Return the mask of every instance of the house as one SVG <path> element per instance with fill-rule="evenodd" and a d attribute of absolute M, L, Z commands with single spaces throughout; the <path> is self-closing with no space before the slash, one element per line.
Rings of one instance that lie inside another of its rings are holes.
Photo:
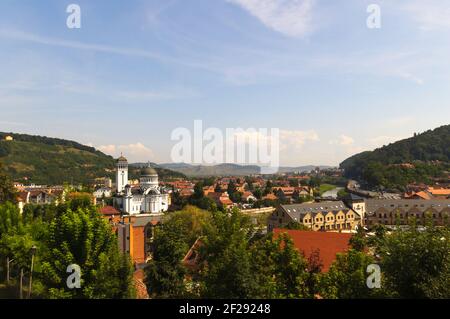
<path fill-rule="evenodd" d="M 265 200 L 277 200 L 278 198 L 277 196 L 272 193 L 270 193 L 268 194 L 261 199 Z"/>
<path fill-rule="evenodd" d="M 313 253 L 318 253 L 319 260 L 322 265 L 321 272 L 328 272 L 328 271 L 335 260 L 338 253 L 345 253 L 351 248 L 350 241 L 352 234 L 346 233 L 320 232 L 309 231 L 291 230 L 281 229 L 275 228 L 274 233 L 275 239 L 282 234 L 286 234 L 290 236 L 293 242 L 295 247 L 305 258 L 309 258 Z"/>
<path fill-rule="evenodd" d="M 4 140 L 7 141 L 13 141 L 14 139 L 12 136 L 8 135 L 6 136 L 5 136 Z"/>
<path fill-rule="evenodd" d="M 194 189 L 182 189 L 178 191 L 180 196 L 186 198 L 192 196 L 194 193 Z"/>
<path fill-rule="evenodd" d="M 93 196 L 98 199 L 104 198 L 108 198 L 112 196 L 112 189 L 108 187 L 101 187 L 93 192 Z"/>
<path fill-rule="evenodd" d="M 215 191 L 215 187 L 213 186 L 205 186 L 207 187 L 203 187 L 204 196 L 208 196 L 208 194 L 216 192 Z"/>
<path fill-rule="evenodd" d="M 112 206 L 104 206 L 99 209 L 99 212 L 102 216 L 104 218 L 109 221 L 109 222 L 115 226 L 116 225 L 121 221 L 121 214 L 117 209 Z"/>
<path fill-rule="evenodd" d="M 247 191 L 243 193 L 241 199 L 242 197 L 242 200 L 248 203 L 249 202 L 256 202 L 257 200 L 257 199 L 253 194 L 252 192 Z"/>
<path fill-rule="evenodd" d="M 314 193 L 313 192 L 313 188 L 312 188 L 308 186 L 299 186 L 301 187 L 296 187 L 296 189 L 298 192 L 300 197 L 306 197 L 308 196 L 313 197 Z"/>
<path fill-rule="evenodd" d="M 223 193 L 217 192 L 212 192 L 207 195 L 208 198 L 210 198 L 215 201 L 218 206 L 224 206 L 225 208 L 229 208 L 233 206 L 234 204 L 229 197 L 228 193 L 226 192 L 221 192 Z"/>
<path fill-rule="evenodd" d="M 144 266 L 152 257 L 153 247 L 153 243 L 155 228 L 162 224 L 164 214 L 143 214 L 139 215 L 131 215 L 124 216 L 121 222 L 117 226 L 118 244 L 121 252 L 129 254 L 136 267 Z"/>
<path fill-rule="evenodd" d="M 285 196 L 290 197 L 292 196 L 296 189 L 295 187 L 274 187 L 273 190 L 275 192 L 283 192 Z"/>
<path fill-rule="evenodd" d="M 450 196 L 450 188 L 441 188 L 429 187 L 425 190 L 433 196 L 435 197 L 442 198 L 449 198 Z"/>
<path fill-rule="evenodd" d="M 22 187 L 21 189 L 17 189 L 17 204 L 20 212 L 22 213 L 25 205 L 30 204 L 40 205 L 53 204 L 57 205 L 60 203 L 64 202 L 65 197 L 65 193 L 64 189 L 56 187 L 50 188 L 46 188 Z"/>
<path fill-rule="evenodd" d="M 405 199 L 416 199 L 429 200 L 435 197 L 428 192 L 426 191 L 418 191 L 420 192 L 416 192 L 406 193 L 404 196 Z"/>
<path fill-rule="evenodd" d="M 268 224 L 268 230 L 271 231 L 276 228 L 281 228 L 291 223 L 300 223 L 314 231 L 336 231 L 340 232 L 345 231 L 354 231 L 358 225 L 362 225 L 362 218 L 356 212 L 349 208 L 341 201 L 330 201 L 326 202 L 283 205 L 280 205 L 274 213 L 269 217 Z"/>
<path fill-rule="evenodd" d="M 435 225 L 444 225 L 449 223 L 450 213 L 450 199 L 429 199 L 431 200 L 414 199 L 388 200 L 380 199 L 365 199 L 366 223 L 369 227 L 377 224 L 390 225 L 408 225 L 412 219 L 415 219 L 417 223 L 424 225 L 428 217 L 432 220 Z"/>

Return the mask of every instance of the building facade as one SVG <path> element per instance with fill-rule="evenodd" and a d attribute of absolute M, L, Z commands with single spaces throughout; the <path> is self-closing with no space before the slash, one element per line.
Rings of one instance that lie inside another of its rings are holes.
<path fill-rule="evenodd" d="M 364 204 L 366 213 L 366 220 L 367 226 L 373 226 L 378 224 L 389 225 L 409 225 L 413 219 L 418 224 L 425 225 L 428 220 L 433 222 L 433 224 L 439 226 L 448 225 L 450 216 L 450 200 L 446 199 L 435 199 L 431 200 L 413 199 L 392 200 L 372 199 L 366 199 Z"/>
<path fill-rule="evenodd" d="M 350 231 L 355 230 L 357 226 L 362 225 L 362 218 L 356 212 L 349 208 L 341 201 L 329 201 L 327 202 L 312 203 L 304 204 L 280 205 L 272 215 L 270 216 L 268 224 L 268 230 L 271 231 L 276 228 L 282 228 L 291 223 L 299 223 L 309 228 L 314 231 Z"/>
<path fill-rule="evenodd" d="M 117 192 L 114 198 L 114 206 L 119 209 L 122 213 L 130 215 L 147 214 L 157 214 L 166 212 L 168 210 L 170 203 L 169 193 L 163 188 L 159 186 L 158 175 L 155 169 L 154 169 L 149 166 L 141 170 L 141 172 L 138 185 L 131 185 L 127 183 L 128 175 L 128 161 L 122 156 L 117 160 L 116 173 L 116 178 Z"/>

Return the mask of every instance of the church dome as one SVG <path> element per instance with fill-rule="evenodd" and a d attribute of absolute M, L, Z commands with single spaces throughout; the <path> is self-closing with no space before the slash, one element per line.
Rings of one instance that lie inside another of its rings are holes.
<path fill-rule="evenodd" d="M 117 160 L 117 162 L 127 162 L 127 160 L 122 154 Z"/>
<path fill-rule="evenodd" d="M 143 169 L 142 168 L 141 175 L 142 176 L 148 176 L 157 175 L 157 173 L 155 169 L 151 167 L 147 167 Z"/>

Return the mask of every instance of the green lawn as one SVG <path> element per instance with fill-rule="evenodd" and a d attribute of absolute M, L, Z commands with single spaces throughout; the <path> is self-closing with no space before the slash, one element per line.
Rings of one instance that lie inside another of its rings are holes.
<path fill-rule="evenodd" d="M 319 191 L 320 195 L 321 195 L 326 192 L 334 189 L 338 186 L 330 184 L 329 184 L 322 184 L 321 186 L 320 184 Z"/>

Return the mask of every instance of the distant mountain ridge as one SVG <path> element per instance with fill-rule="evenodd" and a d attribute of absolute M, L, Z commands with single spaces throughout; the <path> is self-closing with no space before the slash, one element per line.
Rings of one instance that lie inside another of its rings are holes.
<path fill-rule="evenodd" d="M 209 165 L 194 165 L 183 163 L 165 163 L 161 164 L 158 164 L 158 166 L 182 173 L 188 176 L 196 177 L 213 176 L 237 176 L 256 175 L 261 174 L 261 168 L 256 165 L 243 165 L 226 163 L 208 166 Z M 307 165 L 309 166 L 289 167 L 279 167 L 279 173 L 309 172 L 317 167 L 322 169 L 331 167 L 329 166 L 319 166 Z"/>

